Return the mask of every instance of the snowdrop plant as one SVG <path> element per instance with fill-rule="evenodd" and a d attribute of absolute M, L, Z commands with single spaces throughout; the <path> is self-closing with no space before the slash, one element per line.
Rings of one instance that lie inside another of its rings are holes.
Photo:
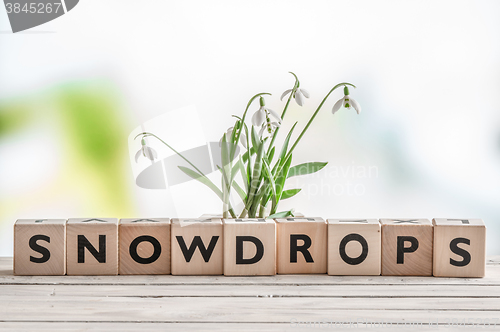
<path fill-rule="evenodd" d="M 152 160 L 149 156 L 155 156 L 145 144 L 144 138 L 149 136 L 156 138 L 189 163 L 190 167 L 177 166 L 185 173 L 210 188 L 222 201 L 224 218 L 267 217 L 275 218 L 293 216 L 293 210 L 277 212 L 280 200 L 288 199 L 300 192 L 300 188 L 284 190 L 287 179 L 296 176 L 309 174 L 317 172 L 326 166 L 328 162 L 310 162 L 292 166 L 292 154 L 331 94 L 340 87 L 344 87 L 344 97 L 337 101 L 333 107 L 333 114 L 342 107 L 349 108 L 353 107 L 359 115 L 361 108 L 357 102 L 349 96 L 348 86 L 355 87 L 352 83 L 340 83 L 336 85 L 327 93 L 297 137 L 293 139 L 295 129 L 298 123 L 294 124 L 287 134 L 280 149 L 274 145 L 292 98 L 301 107 L 304 103 L 304 98 L 310 98 L 309 93 L 300 87 L 299 78 L 291 72 L 295 79 L 293 87 L 282 94 L 281 99 L 288 97 L 280 115 L 266 106 L 265 99 L 270 93 L 258 93 L 250 99 L 241 117 L 234 116 L 236 120 L 234 124 L 222 137 L 220 141 L 221 151 L 221 161 L 218 167 L 221 177 L 221 183 L 220 187 L 214 183 L 190 161 L 168 144 L 152 133 L 144 132 L 138 134 L 136 138 L 142 137 L 143 146 L 137 155 L 142 154 Z M 251 118 L 250 124 L 246 123 L 248 113 L 252 105 L 258 99 L 260 107 L 255 111 Z M 236 210 L 233 205 L 237 198 L 240 202 Z M 242 147 L 241 151 L 237 155 L 238 147 Z"/>

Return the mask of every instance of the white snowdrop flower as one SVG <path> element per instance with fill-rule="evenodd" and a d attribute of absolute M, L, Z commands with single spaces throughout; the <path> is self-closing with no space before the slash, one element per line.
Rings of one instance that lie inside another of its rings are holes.
<path fill-rule="evenodd" d="M 281 123 L 281 117 L 274 111 L 266 107 L 265 106 L 265 102 L 263 97 L 260 97 L 260 106 L 261 106 L 254 114 L 251 121 L 254 126 L 257 127 L 262 126 L 266 120 L 266 117 L 272 116 L 273 117 L 277 120 L 277 122 Z"/>
<path fill-rule="evenodd" d="M 240 142 L 246 149 L 247 145 L 246 136 L 242 131 L 240 135 Z M 226 135 L 226 140 L 229 140 L 232 135 L 234 128 L 235 127 L 231 127 L 227 130 Z M 221 146 L 222 142 L 222 137 L 219 142 L 219 146 Z"/>
<path fill-rule="evenodd" d="M 138 162 L 139 158 L 142 156 L 146 157 L 147 158 L 152 161 L 157 158 L 157 154 L 155 150 L 148 146 L 147 146 L 144 138 L 142 138 L 141 142 L 142 146 L 140 150 L 136 153 L 135 157 L 135 161 Z"/>
<path fill-rule="evenodd" d="M 307 98 L 311 97 L 310 96 L 309 92 L 306 90 L 301 88 L 297 88 L 293 96 L 295 100 L 299 106 L 303 106 L 304 101 L 304 97 Z M 283 100 L 284 97 L 293 91 L 293 89 L 288 89 L 282 94 L 280 100 Z"/>
<path fill-rule="evenodd" d="M 360 114 L 361 110 L 359 103 L 349 96 L 349 91 L 346 85 L 344 88 L 344 97 L 338 100 L 334 105 L 332 109 L 332 114 L 335 114 L 342 106 L 348 109 L 352 107 L 356 110 L 357 114 Z"/>
<path fill-rule="evenodd" d="M 271 136 L 276 129 L 281 125 L 279 122 L 273 121 L 268 117 L 266 117 L 266 119 L 265 123 L 263 123 L 261 128 L 259 132 L 259 136 L 262 138 L 266 137 Z"/>

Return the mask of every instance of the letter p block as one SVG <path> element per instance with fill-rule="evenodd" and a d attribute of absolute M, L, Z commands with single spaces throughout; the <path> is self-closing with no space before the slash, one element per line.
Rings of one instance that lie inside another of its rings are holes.
<path fill-rule="evenodd" d="M 14 228 L 14 275 L 64 275 L 66 272 L 66 219 L 21 219 L 16 221 Z"/>
<path fill-rule="evenodd" d="M 433 224 L 427 219 L 381 219 L 382 229 L 382 275 L 428 276 L 432 276 L 433 258 Z"/>
<path fill-rule="evenodd" d="M 259 218 L 250 218 L 248 219 L 223 219 L 224 229 L 224 275 L 229 275 L 233 276 L 242 275 L 276 275 L 276 225 L 275 220 Z"/>

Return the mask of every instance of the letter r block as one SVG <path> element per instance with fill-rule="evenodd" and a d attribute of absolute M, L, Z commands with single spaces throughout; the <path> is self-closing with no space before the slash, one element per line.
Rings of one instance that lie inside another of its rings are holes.
<path fill-rule="evenodd" d="M 66 272 L 66 219 L 21 219 L 16 221 L 14 228 L 14 275 L 64 275 Z"/>
<path fill-rule="evenodd" d="M 380 219 L 382 226 L 382 275 L 432 276 L 433 256 L 433 224 L 427 219 Z"/>
<path fill-rule="evenodd" d="M 434 228 L 434 250 L 433 273 L 435 277 L 484 277 L 485 273 L 486 253 L 486 228 L 484 222 L 480 219 L 451 219 L 437 218 L 433 220 Z"/>
<path fill-rule="evenodd" d="M 321 218 L 290 217 L 286 218 L 276 219 L 277 235 L 277 274 L 317 274 L 326 273 L 327 269 L 327 226 L 326 221 Z"/>
<path fill-rule="evenodd" d="M 172 218 L 171 239 L 171 251 L 172 255 L 171 266 L 172 275 L 223 275 L 223 231 L 222 220 L 219 218 L 208 218 L 180 219 Z"/>
<path fill-rule="evenodd" d="M 248 219 L 223 219 L 224 231 L 224 275 L 236 276 L 239 275 L 276 275 L 276 225 L 275 220 L 259 218 L 250 218 Z"/>
<path fill-rule="evenodd" d="M 380 275 L 381 271 L 381 227 L 378 219 L 328 219 L 328 275 Z"/>
<path fill-rule="evenodd" d="M 150 275 L 159 274 L 170 274 L 170 218 L 155 218 L 143 219 L 138 218 L 134 219 L 121 219 L 118 226 L 119 232 L 119 275 L 146 274 Z"/>
<path fill-rule="evenodd" d="M 67 220 L 67 237 L 66 241 L 67 247 L 67 275 L 118 275 L 118 219 L 114 218 L 76 218 Z"/>

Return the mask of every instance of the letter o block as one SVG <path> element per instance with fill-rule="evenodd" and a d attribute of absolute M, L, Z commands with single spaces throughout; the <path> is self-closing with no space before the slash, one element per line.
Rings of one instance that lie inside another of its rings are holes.
<path fill-rule="evenodd" d="M 382 275 L 428 276 L 432 276 L 433 256 L 433 224 L 427 219 L 380 219 L 382 226 Z"/>
<path fill-rule="evenodd" d="M 21 219 L 16 221 L 14 228 L 14 275 L 64 275 L 66 272 L 66 219 Z"/>
<path fill-rule="evenodd" d="M 470 278 L 484 277 L 486 260 L 486 227 L 484 223 L 481 219 L 449 219 L 437 218 L 433 220 L 434 228 L 434 250 L 433 273 L 435 277 L 472 277 Z"/>
<path fill-rule="evenodd" d="M 380 275 L 381 271 L 381 227 L 378 219 L 328 219 L 328 275 Z"/>
<path fill-rule="evenodd" d="M 223 231 L 222 220 L 219 218 L 210 218 L 178 219 L 172 219 L 171 238 L 171 247 L 172 257 L 171 266 L 173 275 L 223 275 Z"/>
<path fill-rule="evenodd" d="M 118 219 L 114 218 L 76 218 L 67 220 L 67 237 L 66 241 L 67 247 L 67 275 L 118 275 Z"/>
<path fill-rule="evenodd" d="M 312 218 L 293 217 L 289 218 L 276 219 L 277 233 L 277 274 L 317 274 L 326 273 L 327 269 L 327 226 L 325 221 L 321 218 Z"/>
<path fill-rule="evenodd" d="M 124 275 L 145 274 L 149 275 L 162 274 L 170 274 L 170 218 L 151 218 L 149 219 L 121 219 L 118 226 L 119 232 L 119 274 Z"/>
<path fill-rule="evenodd" d="M 274 220 L 259 218 L 250 218 L 248 219 L 223 219 L 224 231 L 224 275 L 232 276 L 245 275 L 276 275 L 276 224 Z"/>

